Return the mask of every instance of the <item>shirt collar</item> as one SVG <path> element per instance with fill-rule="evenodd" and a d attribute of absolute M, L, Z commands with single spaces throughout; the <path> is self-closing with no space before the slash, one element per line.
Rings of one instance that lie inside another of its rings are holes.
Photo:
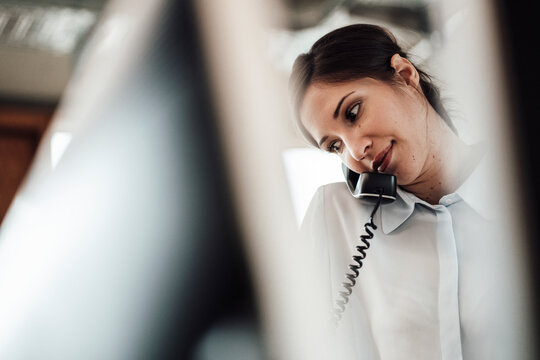
<path fill-rule="evenodd" d="M 495 164 L 492 158 L 488 155 L 484 155 L 479 163 L 475 168 L 471 174 L 458 189 L 456 193 L 476 211 L 483 217 L 488 220 L 492 220 L 497 217 L 497 211 L 498 207 L 494 202 L 495 200 L 493 187 L 495 182 L 492 181 L 494 172 L 493 172 Z"/>
<path fill-rule="evenodd" d="M 383 233 L 388 234 L 393 231 L 408 219 L 413 212 L 415 207 L 415 203 L 420 199 L 398 187 L 396 200 L 390 204 L 382 205 L 380 210 L 381 216 L 380 214 Z"/>
<path fill-rule="evenodd" d="M 487 157 L 483 156 L 480 162 L 475 168 L 471 174 L 459 188 L 456 192 L 443 196 L 439 203 L 446 206 L 463 199 L 466 202 L 485 219 L 493 219 L 496 215 L 494 210 L 498 207 L 492 205 L 493 199 L 493 192 L 490 188 L 489 184 L 491 163 Z M 393 232 L 411 216 L 417 203 L 433 208 L 433 206 L 410 193 L 398 187 L 396 200 L 392 203 L 381 206 L 380 216 L 382 227 L 382 231 L 386 234 Z"/>

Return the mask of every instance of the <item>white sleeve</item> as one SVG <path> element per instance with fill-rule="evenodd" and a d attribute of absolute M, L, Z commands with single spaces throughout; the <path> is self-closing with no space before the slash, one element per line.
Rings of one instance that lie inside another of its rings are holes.
<path fill-rule="evenodd" d="M 324 300 L 324 305 L 328 310 L 328 315 L 329 319 L 333 317 L 332 312 L 334 308 L 333 291 L 331 280 L 331 265 L 330 246 L 328 234 L 328 221 L 330 220 L 327 213 L 330 209 L 327 206 L 331 206 L 326 197 L 331 195 L 326 191 L 331 189 L 327 186 L 323 186 L 318 189 L 310 203 L 300 229 L 302 243 L 306 250 L 306 256 L 310 256 L 314 263 L 312 274 L 314 279 L 322 288 L 323 292 L 326 296 Z M 338 331 L 334 330 L 329 339 L 333 354 L 332 358 L 347 360 L 360 358 L 362 353 L 356 353 L 356 346 L 359 340 L 353 338 L 354 333 L 353 328 L 352 319 L 343 319 L 339 327 Z"/>
<path fill-rule="evenodd" d="M 306 251 L 305 253 L 313 263 L 314 267 L 313 272 L 313 276 L 316 281 L 323 286 L 326 295 L 330 312 L 332 308 L 332 291 L 330 271 L 330 262 L 328 238 L 327 234 L 325 200 L 325 187 L 323 186 L 317 190 L 310 203 L 307 210 L 300 229 L 300 237 L 302 244 Z"/>

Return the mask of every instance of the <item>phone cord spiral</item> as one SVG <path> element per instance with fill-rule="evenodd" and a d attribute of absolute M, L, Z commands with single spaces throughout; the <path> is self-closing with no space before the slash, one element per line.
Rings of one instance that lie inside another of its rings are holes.
<path fill-rule="evenodd" d="M 363 244 L 356 246 L 357 255 L 355 255 L 351 258 L 357 263 L 348 266 L 351 271 L 345 275 L 347 281 L 342 283 L 343 290 L 338 292 L 338 298 L 335 303 L 336 305 L 333 312 L 336 325 L 340 321 L 345 310 L 346 305 L 349 301 L 349 298 L 352 293 L 352 288 L 356 285 L 356 280 L 359 275 L 359 270 L 363 265 L 362 261 L 366 258 L 366 251 L 370 246 L 370 240 L 375 236 L 371 230 L 371 229 L 376 230 L 377 226 L 373 223 L 373 218 L 381 203 L 382 197 L 382 193 L 379 193 L 379 198 L 371 214 L 367 223 L 365 223 L 364 228 L 365 234 L 361 235 L 360 238 Z"/>

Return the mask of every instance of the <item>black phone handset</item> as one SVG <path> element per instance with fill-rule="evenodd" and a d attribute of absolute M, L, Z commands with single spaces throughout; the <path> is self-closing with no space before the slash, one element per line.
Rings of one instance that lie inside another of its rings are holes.
<path fill-rule="evenodd" d="M 349 298 L 352 293 L 352 289 L 356 283 L 356 280 L 359 275 L 359 270 L 363 265 L 362 261 L 366 258 L 366 251 L 370 246 L 369 241 L 375 236 L 372 230 L 378 229 L 373 220 L 374 216 L 381 204 L 393 202 L 396 198 L 396 179 L 394 175 L 367 172 L 359 174 L 349 169 L 343 163 L 342 167 L 345 177 L 347 185 L 353 197 L 361 199 L 369 202 L 375 204 L 368 221 L 364 226 L 365 234 L 360 235 L 361 244 L 356 247 L 357 254 L 352 257 L 354 263 L 349 265 L 350 272 L 345 275 L 347 281 L 342 283 L 344 290 L 338 292 L 338 297 L 334 311 L 334 315 L 336 323 L 340 321 L 346 305 L 349 301 Z"/>

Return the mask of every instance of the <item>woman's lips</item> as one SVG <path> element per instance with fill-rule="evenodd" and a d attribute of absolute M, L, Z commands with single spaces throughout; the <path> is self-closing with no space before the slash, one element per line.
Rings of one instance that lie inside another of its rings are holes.
<path fill-rule="evenodd" d="M 377 155 L 372 163 L 372 167 L 374 172 L 384 172 L 390 163 L 391 161 L 392 154 L 393 142 Z"/>

